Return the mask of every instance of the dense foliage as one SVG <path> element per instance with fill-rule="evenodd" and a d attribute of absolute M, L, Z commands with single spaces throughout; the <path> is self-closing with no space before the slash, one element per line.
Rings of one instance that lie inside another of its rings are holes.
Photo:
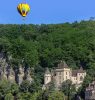
<path fill-rule="evenodd" d="M 38 97 L 40 88 L 43 83 L 43 77 L 44 69 L 47 67 L 51 68 L 56 67 L 57 63 L 61 60 L 65 60 L 70 67 L 74 69 L 76 69 L 80 67 L 81 66 L 86 70 L 88 75 L 87 76 L 83 85 L 82 89 L 79 90 L 79 94 L 83 93 L 85 91 L 85 87 L 94 79 L 95 75 L 95 28 L 95 22 L 94 20 L 90 20 L 88 21 L 84 21 L 71 23 L 57 24 L 53 24 L 45 25 L 47 24 L 37 25 L 31 25 L 33 24 L 27 25 L 0 25 L 0 52 L 5 52 L 6 56 L 10 58 L 9 61 L 12 65 L 14 68 L 14 66 L 18 66 L 19 63 L 22 63 L 29 67 L 33 68 L 33 77 L 35 80 L 35 84 L 32 84 L 31 87 L 35 87 L 34 89 L 29 87 L 28 83 L 26 82 L 23 83 L 20 88 L 21 94 L 22 95 L 26 98 L 30 96 L 31 99 L 30 93 L 32 93 L 36 96 L 34 97 Z M 9 91 L 5 98 L 9 98 L 11 97 L 13 98 L 10 92 Z M 51 93 L 52 96 L 54 96 L 56 95 L 56 91 L 55 93 Z M 52 97 L 50 96 L 49 95 L 49 100 L 52 100 Z M 4 96 L 3 95 L 2 92 L 0 92 L 0 95 Z M 25 88 L 29 88 L 30 89 L 29 91 Z M 22 94 L 22 90 L 24 93 L 25 95 Z M 62 95 L 60 92 L 59 95 Z M 23 99 L 18 99 L 18 100 L 22 100 Z M 5 99 L 8 100 L 10 99 Z M 29 99 L 24 99 L 27 100 Z M 18 97 L 19 98 L 19 94 Z"/>

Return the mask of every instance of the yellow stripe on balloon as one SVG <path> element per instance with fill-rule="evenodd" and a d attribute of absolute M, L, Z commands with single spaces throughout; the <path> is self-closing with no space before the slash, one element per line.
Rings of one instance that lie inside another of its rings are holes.
<path fill-rule="evenodd" d="M 25 17 L 30 10 L 30 6 L 27 4 L 22 3 L 20 4 L 19 4 L 17 8 L 20 14 L 24 17 Z"/>

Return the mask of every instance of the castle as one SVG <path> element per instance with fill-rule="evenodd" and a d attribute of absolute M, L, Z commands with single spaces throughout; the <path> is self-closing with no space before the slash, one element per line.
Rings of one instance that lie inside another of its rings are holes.
<path fill-rule="evenodd" d="M 4 58 L 4 53 L 0 53 L 0 80 L 4 79 L 10 81 L 11 82 L 15 82 L 19 84 L 20 85 L 24 79 L 30 81 L 28 82 L 32 82 L 32 79 L 30 73 L 30 69 L 27 69 L 25 72 L 25 68 L 22 67 L 22 65 L 19 65 L 18 69 L 13 69 L 8 62 L 7 63 L 5 56 Z"/>
<path fill-rule="evenodd" d="M 81 68 L 77 70 L 73 70 L 70 68 L 68 66 L 65 61 L 61 61 L 55 69 L 51 70 L 51 71 L 47 68 L 44 75 L 44 82 L 43 89 L 46 89 L 51 81 L 54 81 L 56 89 L 57 87 L 57 90 L 60 86 L 61 88 L 62 83 L 67 80 L 71 80 L 72 81 L 72 85 L 73 83 L 76 87 L 77 90 L 80 86 L 81 86 L 86 75 L 86 71 L 82 69 L 84 68 L 81 67 Z"/>

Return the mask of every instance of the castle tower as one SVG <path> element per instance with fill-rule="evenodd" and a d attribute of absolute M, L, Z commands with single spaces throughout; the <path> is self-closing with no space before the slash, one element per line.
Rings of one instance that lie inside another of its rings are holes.
<path fill-rule="evenodd" d="M 51 82 L 52 76 L 48 68 L 47 67 L 45 72 L 44 79 L 44 83 L 45 85 Z"/>
<path fill-rule="evenodd" d="M 68 66 L 65 61 L 61 61 L 55 69 L 54 71 L 55 73 L 54 74 L 54 78 L 55 84 L 57 89 L 61 86 L 63 82 L 69 79 L 71 79 L 71 70 Z"/>
<path fill-rule="evenodd" d="M 70 79 L 71 79 L 71 70 L 68 66 L 65 61 L 61 61 L 58 65 L 58 70 L 56 70 L 60 72 L 58 74 L 60 75 L 61 79 L 61 82 L 59 83 L 63 83 L 62 82 L 67 80 Z M 62 70 L 63 70 L 63 71 L 62 72 Z M 61 77 L 61 76 L 62 76 L 63 77 Z"/>
<path fill-rule="evenodd" d="M 83 81 L 86 75 L 86 71 L 82 69 L 84 68 L 83 67 L 79 67 L 81 68 L 77 71 L 77 84 L 81 84 Z"/>
<path fill-rule="evenodd" d="M 25 74 L 24 73 L 24 68 L 20 65 L 19 69 L 18 78 L 18 84 L 20 85 L 22 82 Z"/>

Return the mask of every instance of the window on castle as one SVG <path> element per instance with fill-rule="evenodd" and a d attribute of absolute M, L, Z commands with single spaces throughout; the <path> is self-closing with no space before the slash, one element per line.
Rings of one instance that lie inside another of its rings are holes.
<path fill-rule="evenodd" d="M 59 72 L 59 75 L 61 75 L 61 72 Z"/>
<path fill-rule="evenodd" d="M 67 76 L 67 71 L 66 74 Z"/>
<path fill-rule="evenodd" d="M 61 80 L 60 79 L 59 84 L 61 84 Z"/>
<path fill-rule="evenodd" d="M 67 77 L 66 75 L 66 79 L 67 81 Z"/>
<path fill-rule="evenodd" d="M 61 84 L 61 76 L 59 76 L 59 84 Z"/>
<path fill-rule="evenodd" d="M 61 80 L 61 76 L 59 76 L 59 80 Z"/>
<path fill-rule="evenodd" d="M 83 77 L 81 75 L 80 80 L 81 81 L 83 81 Z"/>

